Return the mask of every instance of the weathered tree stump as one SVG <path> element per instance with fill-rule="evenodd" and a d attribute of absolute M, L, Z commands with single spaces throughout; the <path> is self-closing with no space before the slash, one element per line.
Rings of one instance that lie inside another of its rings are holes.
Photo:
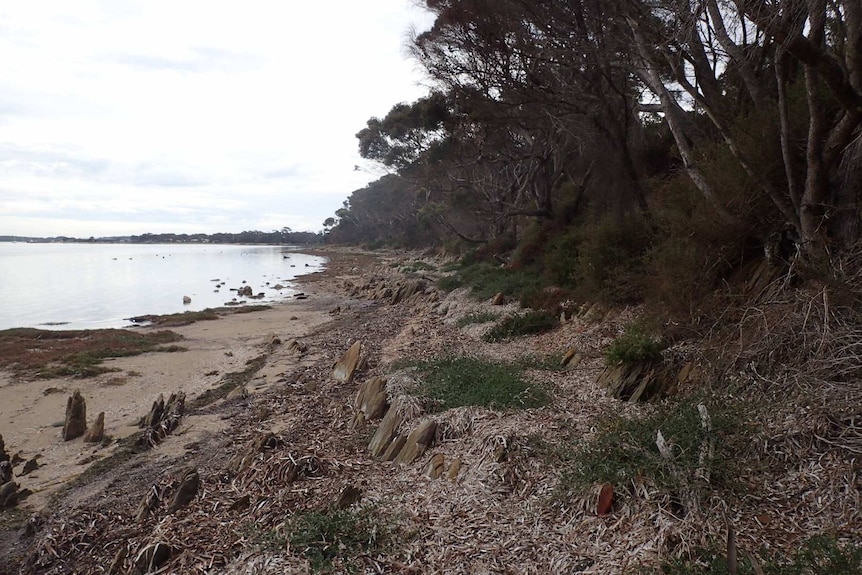
<path fill-rule="evenodd" d="M 86 402 L 79 390 L 76 390 L 68 400 L 66 409 L 65 418 L 62 435 L 64 441 L 69 441 L 83 435 L 86 431 Z"/>

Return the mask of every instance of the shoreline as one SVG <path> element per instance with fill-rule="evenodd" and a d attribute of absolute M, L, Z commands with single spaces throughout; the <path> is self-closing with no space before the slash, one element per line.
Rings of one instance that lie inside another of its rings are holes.
<path fill-rule="evenodd" d="M 135 327 L 134 317 L 200 312 L 204 310 L 235 307 L 242 301 L 248 306 L 264 304 L 273 305 L 291 301 L 299 286 L 298 279 L 326 265 L 325 260 L 297 246 L 217 244 L 83 244 L 65 249 L 61 246 L 44 251 L 14 250 L 0 254 L 11 273 L 0 279 L 0 288 L 21 294 L 15 305 L 0 314 L 0 332 L 17 329 L 40 329 L 48 331 L 78 331 L 86 329 L 130 329 Z M 67 276 L 75 281 L 63 281 Z"/>
<path fill-rule="evenodd" d="M 36 459 L 39 468 L 21 477 L 21 466 L 15 470 L 17 483 L 33 492 L 20 506 L 30 512 L 39 512 L 56 492 L 99 460 L 109 457 L 116 451 L 120 441 L 139 432 L 138 421 L 158 398 L 182 390 L 190 401 L 219 386 L 225 376 L 242 370 L 247 362 L 259 356 L 274 335 L 284 340 L 298 339 L 333 319 L 327 311 L 341 300 L 332 294 L 315 293 L 314 285 L 320 278 L 304 280 L 315 273 L 326 278 L 329 270 L 325 269 L 292 279 L 295 288 L 301 288 L 312 297 L 267 304 L 265 309 L 244 310 L 255 305 L 229 307 L 215 319 L 206 319 L 180 325 L 137 325 L 121 328 L 99 328 L 59 331 L 80 332 L 80 339 L 103 329 L 125 330 L 140 333 L 168 330 L 182 336 L 178 343 L 184 350 L 171 353 L 147 352 L 137 355 L 104 359 L 103 365 L 113 371 L 86 378 L 62 377 L 56 378 L 20 377 L 0 370 L 0 391 L 4 400 L 0 404 L 0 433 L 10 456 L 17 455 L 25 461 Z M 111 438 L 110 445 L 86 444 L 79 439 L 64 443 L 61 432 L 67 398 L 76 390 L 80 390 L 87 403 L 87 423 L 91 424 L 100 412 L 105 412 L 105 435 Z M 217 422 L 201 420 L 194 424 L 198 433 L 214 433 L 221 427 Z M 266 385 L 257 384 L 256 392 L 265 389 Z"/>

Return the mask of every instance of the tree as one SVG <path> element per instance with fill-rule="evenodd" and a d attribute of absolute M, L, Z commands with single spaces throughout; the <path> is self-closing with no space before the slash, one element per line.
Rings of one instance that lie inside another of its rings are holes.
<path fill-rule="evenodd" d="M 777 2 L 762 0 L 705 1 L 669 0 L 653 3 L 629 1 L 626 19 L 637 59 L 636 73 L 659 101 L 688 172 L 696 185 L 727 223 L 736 224 L 740 221 L 724 207 L 718 194 L 701 169 L 702 163 L 692 148 L 692 124 L 683 108 L 686 100 L 696 113 L 707 118 L 732 156 L 759 192 L 769 199 L 786 224 L 798 233 L 802 253 L 815 258 L 854 243 L 858 236 L 860 186 L 848 176 L 860 173 L 862 113 L 862 9 L 857 0 L 784 0 Z M 776 110 L 775 129 L 763 134 L 760 143 L 780 149 L 781 170 L 763 169 L 754 158 L 755 153 L 741 144 L 744 135 L 732 123 L 742 115 L 755 114 L 768 117 L 771 110 Z M 790 115 L 791 94 L 801 93 L 806 105 L 807 133 L 798 138 L 801 129 Z M 687 100 L 674 97 L 675 90 L 681 89 Z"/>

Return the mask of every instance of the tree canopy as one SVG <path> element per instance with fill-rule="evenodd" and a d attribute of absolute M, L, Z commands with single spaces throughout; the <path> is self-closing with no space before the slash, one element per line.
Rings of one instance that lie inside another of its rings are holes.
<path fill-rule="evenodd" d="M 704 214 L 717 231 L 765 245 L 778 229 L 792 236 L 804 257 L 823 258 L 852 245 L 858 239 L 862 180 L 862 8 L 857 0 L 611 0 L 426 0 L 425 7 L 436 17 L 432 27 L 411 39 L 411 52 L 425 71 L 435 91 L 416 102 L 396 104 L 383 119 L 371 118 L 357 136 L 361 155 L 386 167 L 399 179 L 395 188 L 389 176 L 352 195 L 331 232 L 342 239 L 350 226 L 355 239 L 385 236 L 397 242 L 422 221 L 425 240 L 441 242 L 449 238 L 480 242 L 522 235 L 531 222 L 631 214 L 661 228 L 670 190 L 684 188 L 691 197 L 686 202 Z"/>

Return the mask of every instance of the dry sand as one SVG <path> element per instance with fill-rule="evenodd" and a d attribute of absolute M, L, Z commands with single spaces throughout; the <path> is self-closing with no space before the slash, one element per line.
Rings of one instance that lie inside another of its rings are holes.
<path fill-rule="evenodd" d="M 19 479 L 20 484 L 34 492 L 22 506 L 29 511 L 40 511 L 54 492 L 66 482 L 83 472 L 93 461 L 111 454 L 116 444 L 107 448 L 77 440 L 64 443 L 61 434 L 67 399 L 76 390 L 80 390 L 87 403 L 87 423 L 93 422 L 99 412 L 105 412 L 105 433 L 115 439 L 121 439 L 139 431 L 138 423 L 161 394 L 167 398 L 172 392 L 183 391 L 191 399 L 216 386 L 224 374 L 243 370 L 247 361 L 259 355 L 274 334 L 285 341 L 302 337 L 332 319 L 328 312 L 334 296 L 322 294 L 304 300 L 296 300 L 275 305 L 270 310 L 226 315 L 217 320 L 205 321 L 170 329 L 184 337 L 178 344 L 187 351 L 168 353 L 158 352 L 107 360 L 104 365 L 119 370 L 90 378 L 29 379 L 17 380 L 7 373 L 0 372 L 0 430 L 8 452 L 26 460 L 36 458 L 40 468 Z M 216 416 L 193 416 L 183 429 L 187 441 L 194 441 L 196 435 L 214 432 L 227 425 Z M 263 369 L 254 385 L 261 389 L 279 375 Z M 135 327 L 136 331 L 164 329 L 156 327 Z"/>

